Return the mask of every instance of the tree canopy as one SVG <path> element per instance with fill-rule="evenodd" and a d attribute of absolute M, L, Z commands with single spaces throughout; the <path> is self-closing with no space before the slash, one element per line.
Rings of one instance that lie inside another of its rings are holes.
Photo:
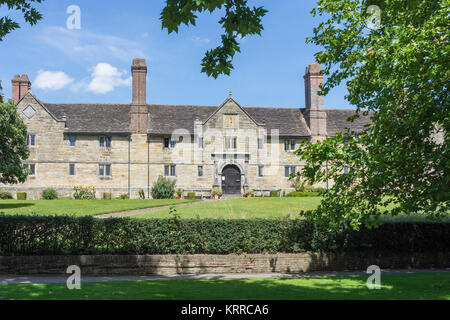
<path fill-rule="evenodd" d="M 38 21 L 42 19 L 42 15 L 33 5 L 33 4 L 42 2 L 42 0 L 0 0 L 0 6 L 5 5 L 8 7 L 8 10 L 13 10 L 20 11 L 23 15 L 25 21 L 31 25 L 35 25 Z M 2 41 L 6 35 L 15 30 L 20 28 L 20 24 L 18 22 L 7 16 L 3 16 L 5 17 L 0 17 L 0 41 Z"/>
<path fill-rule="evenodd" d="M 27 129 L 22 119 L 18 113 L 15 104 L 11 103 L 0 103 L 0 183 L 9 184 L 24 183 L 29 171 L 22 166 L 23 161 L 27 159 L 29 155 L 29 151 L 26 142 Z"/>

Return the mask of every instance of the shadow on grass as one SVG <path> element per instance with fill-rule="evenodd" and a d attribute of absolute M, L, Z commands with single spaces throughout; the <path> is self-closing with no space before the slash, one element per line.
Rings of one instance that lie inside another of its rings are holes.
<path fill-rule="evenodd" d="M 0 211 L 3 209 L 15 209 L 28 207 L 32 206 L 36 206 L 35 205 L 34 203 L 11 203 L 5 202 L 7 203 L 0 203 Z"/>
<path fill-rule="evenodd" d="M 382 288 L 378 290 L 369 290 L 366 286 L 367 277 L 361 276 L 270 279 L 187 280 L 138 281 L 122 282 L 82 283 L 82 290 L 68 290 L 65 284 L 0 285 L 0 299 L 69 299 L 92 300 L 121 300 L 125 299 L 139 300 L 245 300 L 321 300 L 336 299 L 340 300 L 355 299 L 450 299 L 450 274 L 402 274 L 400 275 L 386 275 L 382 277 Z"/>

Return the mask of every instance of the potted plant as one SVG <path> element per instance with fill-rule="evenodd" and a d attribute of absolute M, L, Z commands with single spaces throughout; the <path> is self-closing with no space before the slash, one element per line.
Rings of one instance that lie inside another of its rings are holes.
<path fill-rule="evenodd" d="M 176 199 L 181 199 L 182 195 L 182 190 L 181 189 L 177 189 L 176 194 Z"/>
<path fill-rule="evenodd" d="M 248 190 L 244 192 L 243 196 L 249 198 L 253 197 L 254 195 L 254 191 L 252 190 Z"/>
<path fill-rule="evenodd" d="M 215 189 L 212 192 L 212 196 L 217 200 L 218 198 L 219 200 L 222 195 L 223 194 L 221 189 Z"/>

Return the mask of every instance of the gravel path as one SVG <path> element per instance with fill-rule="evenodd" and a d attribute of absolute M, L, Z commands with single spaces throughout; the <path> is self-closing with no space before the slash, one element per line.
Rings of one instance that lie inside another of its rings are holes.
<path fill-rule="evenodd" d="M 172 207 L 179 207 L 197 205 L 210 202 L 217 201 L 221 201 L 219 200 L 212 199 L 210 200 L 206 200 L 195 202 L 189 202 L 180 204 L 163 206 L 150 208 L 127 211 L 118 212 L 114 213 L 111 213 L 95 216 L 95 218 L 103 219 L 112 218 L 120 218 L 133 216 L 145 213 L 153 212 L 154 211 L 168 209 Z"/>
<path fill-rule="evenodd" d="M 338 276 L 361 275 L 369 275 L 364 271 L 350 271 L 348 272 L 311 272 L 299 274 L 282 274 L 278 273 L 262 274 L 216 274 L 194 275 L 160 276 L 89 276 L 81 277 L 81 283 L 96 282 L 139 281 L 137 280 L 149 281 L 184 280 L 207 280 L 230 279 L 259 279 L 282 278 L 302 278 L 322 276 Z M 54 276 L 50 275 L 34 275 L 30 276 L 12 275 L 0 275 L 0 284 L 47 284 L 66 283 L 67 277 L 58 275 Z M 412 269 L 410 270 L 382 270 L 382 275 L 393 274 L 437 273 L 450 273 L 450 269 L 426 269 L 420 270 Z"/>

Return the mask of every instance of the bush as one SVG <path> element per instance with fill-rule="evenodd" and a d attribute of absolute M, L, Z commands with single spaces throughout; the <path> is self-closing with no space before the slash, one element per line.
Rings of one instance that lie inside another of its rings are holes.
<path fill-rule="evenodd" d="M 270 197 L 279 197 L 279 194 L 277 190 L 271 190 L 270 193 Z"/>
<path fill-rule="evenodd" d="M 194 192 L 188 192 L 187 195 L 187 199 L 192 200 L 196 199 L 196 193 Z"/>
<path fill-rule="evenodd" d="M 129 200 L 129 195 L 127 194 L 121 194 L 120 196 L 119 194 L 119 199 L 122 200 Z"/>
<path fill-rule="evenodd" d="M 286 197 L 315 197 L 321 195 L 317 192 L 291 192 L 286 195 Z"/>
<path fill-rule="evenodd" d="M 178 198 L 181 198 L 182 196 L 182 190 L 180 189 L 179 188 L 176 192 Z"/>
<path fill-rule="evenodd" d="M 105 192 L 102 194 L 102 199 L 105 200 L 111 200 L 112 198 L 112 193 L 108 192 L 109 193 Z"/>
<path fill-rule="evenodd" d="M 220 189 L 213 189 L 212 192 L 212 197 L 215 197 L 216 195 L 220 197 L 223 195 L 223 191 Z"/>
<path fill-rule="evenodd" d="M 154 199 L 171 199 L 174 197 L 176 180 L 171 179 L 160 176 L 159 176 L 156 182 L 153 184 L 151 192 Z"/>
<path fill-rule="evenodd" d="M 245 197 L 250 197 L 248 196 L 253 197 L 254 195 L 254 191 L 252 190 L 248 190 L 244 192 L 243 195 Z"/>
<path fill-rule="evenodd" d="M 68 252 L 74 255 L 85 254 L 220 254 L 322 252 L 442 252 L 444 255 L 449 252 L 450 223 L 387 223 L 376 229 L 362 228 L 358 233 L 347 226 L 338 231 L 330 232 L 303 220 L 277 219 L 230 220 L 216 219 L 180 219 L 176 217 L 169 219 L 132 219 L 128 218 L 98 219 L 91 217 L 53 216 L 6 216 L 0 216 L 0 255 L 62 255 Z"/>
<path fill-rule="evenodd" d="M 76 200 L 91 200 L 96 199 L 96 192 L 95 187 L 87 186 L 89 187 L 75 186 L 74 189 L 74 193 L 73 198 Z"/>
<path fill-rule="evenodd" d="M 53 200 L 58 199 L 58 195 L 55 189 L 51 188 L 47 188 L 49 189 L 45 189 L 42 193 L 42 199 L 47 200 Z"/>
<path fill-rule="evenodd" d="M 17 196 L 16 194 L 17 200 L 27 200 L 27 193 L 25 192 L 17 192 Z"/>
<path fill-rule="evenodd" d="M 13 195 L 10 192 L 4 191 L 0 189 L 0 199 L 4 200 L 9 199 L 13 199 Z"/>
<path fill-rule="evenodd" d="M 147 197 L 145 197 L 145 192 L 142 188 L 140 191 L 139 189 L 139 198 L 143 200 Z"/>

